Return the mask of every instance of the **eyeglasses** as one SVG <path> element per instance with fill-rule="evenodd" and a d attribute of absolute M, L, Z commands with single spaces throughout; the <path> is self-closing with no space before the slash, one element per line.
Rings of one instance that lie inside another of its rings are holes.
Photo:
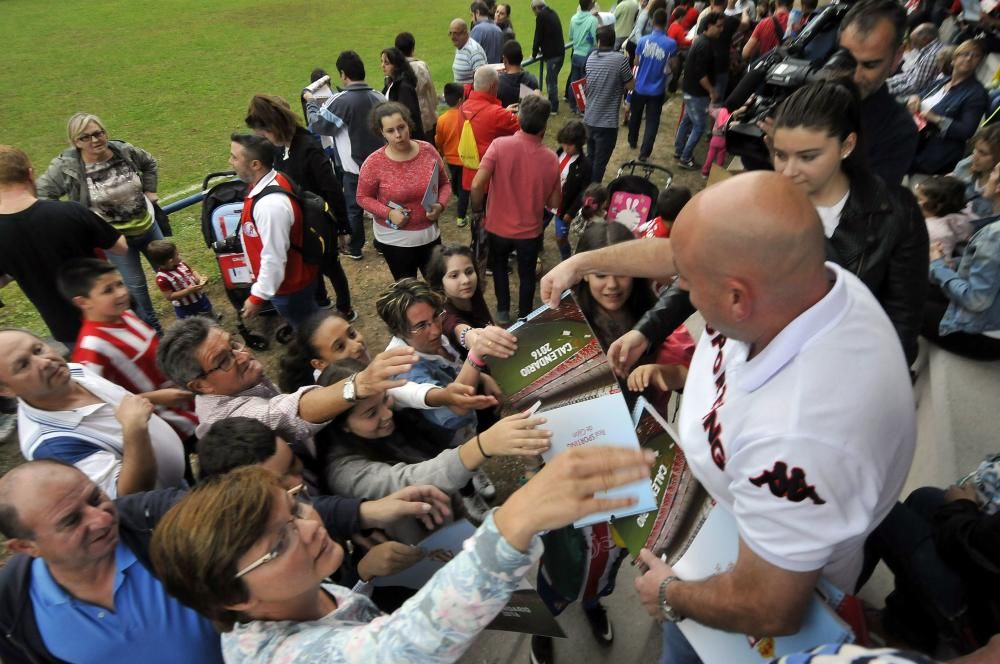
<path fill-rule="evenodd" d="M 234 353 L 245 351 L 247 347 L 245 343 L 230 339 L 229 344 L 230 350 L 222 358 L 216 366 L 199 374 L 196 378 L 206 378 L 212 373 L 218 371 L 228 371 L 233 368 L 236 359 Z"/>
<path fill-rule="evenodd" d="M 106 130 L 99 130 L 88 134 L 82 134 L 77 137 L 76 140 L 82 142 L 91 142 L 95 140 L 98 140 L 106 136 Z"/>
<path fill-rule="evenodd" d="M 442 310 L 436 312 L 433 318 L 429 321 L 424 321 L 417 324 L 409 330 L 410 334 L 416 335 L 427 331 L 432 325 L 436 325 L 440 326 L 444 317 L 446 312 Z"/>
<path fill-rule="evenodd" d="M 298 533 L 294 522 L 301 518 L 300 504 L 306 502 L 307 492 L 304 484 L 300 484 L 288 490 L 287 494 L 296 500 L 296 504 L 293 510 L 292 518 L 285 523 L 279 536 L 271 550 L 253 562 L 237 572 L 234 578 L 238 579 L 261 566 L 281 556 L 288 549 L 288 544 Z"/>

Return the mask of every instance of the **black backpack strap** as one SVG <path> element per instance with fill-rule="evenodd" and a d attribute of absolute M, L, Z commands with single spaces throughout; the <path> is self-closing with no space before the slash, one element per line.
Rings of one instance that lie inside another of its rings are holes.
<path fill-rule="evenodd" d="M 779 44 L 784 40 L 785 31 L 780 22 L 774 14 L 771 18 Z"/>
<path fill-rule="evenodd" d="M 284 188 L 279 185 L 272 184 L 264 187 L 252 200 L 250 215 L 253 220 L 253 211 L 258 201 L 265 196 L 270 194 L 279 193 L 286 195 L 291 200 L 296 201 L 299 205 L 300 213 L 304 216 L 304 212 L 302 209 L 302 205 L 295 193 Z M 301 254 L 303 249 L 301 245 L 297 245 L 290 240 L 290 248 L 297 251 Z"/>

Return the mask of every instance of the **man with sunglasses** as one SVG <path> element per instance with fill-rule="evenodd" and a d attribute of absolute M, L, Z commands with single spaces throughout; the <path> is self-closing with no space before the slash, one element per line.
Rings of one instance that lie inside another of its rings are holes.
<path fill-rule="evenodd" d="M 82 365 L 67 363 L 58 352 L 30 332 L 13 329 L 0 330 L 0 396 L 18 397 L 18 428 L 22 454 L 27 459 L 55 459 L 75 466 L 110 496 L 115 497 L 152 489 L 182 486 L 184 477 L 184 452 L 182 442 L 169 424 L 154 413 L 150 402 L 95 374 Z"/>

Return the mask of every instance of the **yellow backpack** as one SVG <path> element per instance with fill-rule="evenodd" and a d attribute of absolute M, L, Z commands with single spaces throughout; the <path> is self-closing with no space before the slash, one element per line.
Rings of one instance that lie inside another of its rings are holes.
<path fill-rule="evenodd" d="M 480 166 L 480 156 L 477 143 L 470 120 L 467 117 L 464 121 L 458 147 L 458 153 L 463 166 L 470 169 L 477 170 Z"/>

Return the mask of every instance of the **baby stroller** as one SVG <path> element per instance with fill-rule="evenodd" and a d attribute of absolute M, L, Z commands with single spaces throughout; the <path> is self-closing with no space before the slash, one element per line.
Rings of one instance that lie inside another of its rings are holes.
<path fill-rule="evenodd" d="M 251 331 L 241 316 L 242 306 L 249 295 L 252 282 L 251 268 L 246 262 L 239 233 L 239 222 L 247 189 L 246 183 L 233 178 L 235 171 L 209 173 L 204 179 L 202 190 L 206 192 L 202 205 L 201 229 L 206 245 L 216 253 L 218 265 L 227 297 L 236 311 L 238 331 L 248 346 L 253 350 L 264 351 L 270 347 L 269 338 Z M 282 324 L 275 332 L 275 340 L 283 345 L 291 339 L 292 328 Z M 278 312 L 268 303 L 261 311 L 260 316 L 275 317 Z M 226 178 L 226 180 L 209 188 L 210 181 L 219 178 Z"/>
<path fill-rule="evenodd" d="M 607 221 L 616 221 L 625 225 L 631 232 L 640 224 L 650 219 L 655 213 L 655 205 L 660 191 L 652 180 L 654 174 L 664 176 L 664 189 L 672 184 L 673 174 L 668 168 L 651 163 L 632 160 L 624 163 L 619 168 L 614 179 L 607 185 L 609 200 Z M 578 215 L 571 226 L 570 233 L 571 246 L 576 246 L 579 239 L 590 223 Z M 638 176 L 637 171 L 643 174 Z"/>

